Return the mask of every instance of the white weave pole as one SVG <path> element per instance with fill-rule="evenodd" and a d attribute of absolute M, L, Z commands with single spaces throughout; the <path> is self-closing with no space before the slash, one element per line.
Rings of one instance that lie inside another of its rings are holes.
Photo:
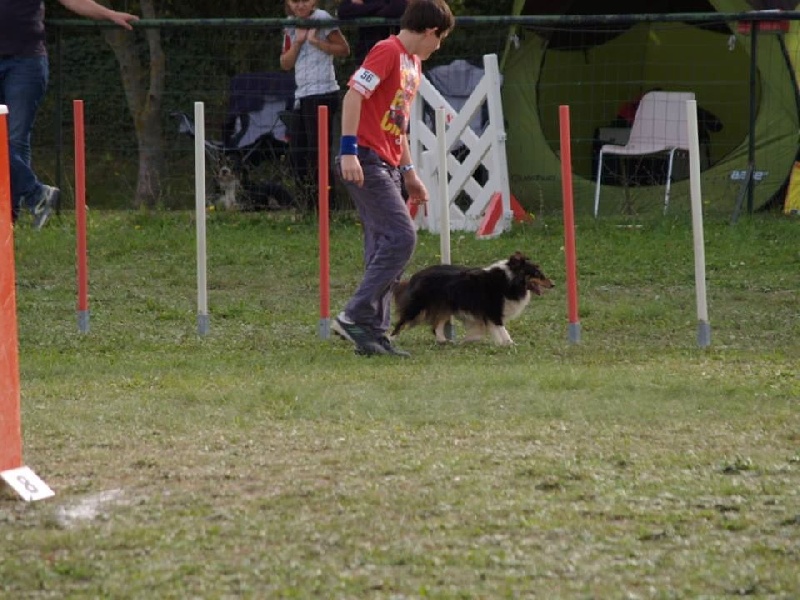
<path fill-rule="evenodd" d="M 203 336 L 209 332 L 209 322 L 207 292 L 206 220 L 205 153 L 204 102 L 195 102 L 194 106 L 195 142 L 195 200 L 196 222 L 197 264 L 197 296 L 198 300 L 197 321 L 198 335 Z"/>
<path fill-rule="evenodd" d="M 448 153 L 446 135 L 446 113 L 444 108 L 436 108 L 435 113 L 435 120 L 437 145 L 439 194 L 440 247 L 441 259 L 441 264 L 451 264 L 450 227 L 450 215 L 448 181 L 448 170 L 447 165 Z"/>
<path fill-rule="evenodd" d="M 711 340 L 711 332 L 708 314 L 706 291 L 704 240 L 702 208 L 700 159 L 696 100 L 686 100 L 689 149 L 690 179 L 690 187 L 693 233 L 695 268 L 696 301 L 698 322 L 697 339 L 698 346 L 702 348 L 710 346 Z"/>
<path fill-rule="evenodd" d="M 448 152 L 446 136 L 446 113 L 444 108 L 436 108 L 435 113 L 435 120 L 438 162 L 439 202 L 439 224 L 441 264 L 451 264 L 450 215 L 450 209 L 448 183 L 448 170 L 447 166 Z M 445 337 L 452 342 L 455 338 L 455 333 L 452 321 L 445 324 L 444 332 Z"/>

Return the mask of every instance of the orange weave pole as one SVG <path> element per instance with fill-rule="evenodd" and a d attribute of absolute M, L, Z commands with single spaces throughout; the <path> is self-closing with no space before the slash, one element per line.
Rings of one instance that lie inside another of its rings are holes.
<path fill-rule="evenodd" d="M 560 105 L 559 110 L 561 170 L 565 247 L 568 316 L 569 326 L 569 341 L 573 343 L 580 341 L 580 327 L 578 311 L 577 264 L 576 252 L 573 197 L 571 150 L 570 113 L 568 105 Z"/>
<path fill-rule="evenodd" d="M 73 100 L 74 137 L 75 183 L 76 246 L 77 272 L 77 285 L 78 291 L 77 306 L 79 329 L 82 333 L 87 333 L 89 328 L 88 301 L 88 266 L 87 243 L 87 223 L 85 166 L 84 104 L 82 100 Z"/>
<path fill-rule="evenodd" d="M 4 471 L 22 466 L 22 450 L 20 404 L 20 388 L 16 310 L 14 244 L 11 214 L 10 165 L 8 135 L 7 107 L 0 105 L 0 471 Z"/>
<path fill-rule="evenodd" d="M 319 255 L 320 315 L 320 335 L 323 339 L 328 337 L 328 328 L 330 316 L 330 269 L 329 246 L 329 149 L 328 123 L 329 115 L 327 106 L 318 106 L 318 181 L 319 207 Z"/>

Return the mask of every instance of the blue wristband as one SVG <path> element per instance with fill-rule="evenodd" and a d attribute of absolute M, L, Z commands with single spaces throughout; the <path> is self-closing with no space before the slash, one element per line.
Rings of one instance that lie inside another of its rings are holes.
<path fill-rule="evenodd" d="M 357 140 L 357 136 L 353 135 L 341 135 L 340 152 L 341 155 L 357 155 L 358 149 Z"/>

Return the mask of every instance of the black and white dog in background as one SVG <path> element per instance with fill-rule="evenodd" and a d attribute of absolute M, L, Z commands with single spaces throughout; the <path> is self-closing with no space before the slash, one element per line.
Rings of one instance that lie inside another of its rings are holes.
<path fill-rule="evenodd" d="M 214 174 L 216 192 L 213 203 L 219 210 L 258 211 L 280 210 L 295 207 L 294 197 L 288 189 L 277 181 L 251 181 L 247 171 L 237 167 L 235 161 L 221 160 Z"/>
<path fill-rule="evenodd" d="M 220 191 L 215 203 L 220 209 L 229 210 L 235 210 L 240 208 L 240 204 L 236 194 L 241 194 L 241 185 L 239 177 L 235 174 L 231 166 L 224 164 L 217 170 L 215 181 Z"/>
<path fill-rule="evenodd" d="M 473 268 L 456 265 L 436 265 L 420 270 L 409 279 L 397 283 L 393 290 L 397 319 L 391 335 L 396 336 L 402 330 L 425 322 L 432 328 L 438 342 L 448 342 L 444 330 L 452 316 L 463 322 L 466 329 L 465 341 L 479 341 L 488 333 L 494 343 L 500 345 L 512 345 L 513 341 L 504 325 L 507 321 L 520 315 L 530 301 L 531 295 L 541 295 L 543 289 L 553 288 L 554 284 L 538 267 L 519 251 L 508 258 L 484 268 Z"/>

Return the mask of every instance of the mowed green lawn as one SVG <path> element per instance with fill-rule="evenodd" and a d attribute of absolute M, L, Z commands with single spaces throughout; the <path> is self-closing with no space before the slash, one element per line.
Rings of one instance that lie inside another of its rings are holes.
<path fill-rule="evenodd" d="M 513 349 L 482 344 L 438 346 L 423 327 L 401 334 L 397 344 L 413 353 L 410 360 L 356 357 L 345 342 L 319 339 L 317 222 L 284 215 L 208 215 L 209 336 L 197 337 L 195 229 L 192 214 L 91 213 L 89 227 L 90 333 L 77 331 L 74 234 L 71 212 L 39 233 L 21 225 L 16 231 L 19 331 L 25 462 L 56 491 L 55 497 L 28 505 L 7 492 L 0 500 L 0 598 L 653 598 L 800 598 L 800 222 L 773 215 L 706 222 L 707 277 L 712 346 L 698 349 L 691 228 L 689 216 L 578 219 L 577 236 L 582 340 L 568 344 L 563 229 L 560 215 L 541 218 L 494 240 L 478 241 L 470 234 L 452 234 L 452 261 L 483 266 L 521 249 L 558 284 L 509 325 Z M 336 215 L 331 226 L 331 296 L 334 315 L 352 291 L 361 274 L 361 232 L 353 217 Z M 410 271 L 439 261 L 439 238 L 422 232 Z"/>

